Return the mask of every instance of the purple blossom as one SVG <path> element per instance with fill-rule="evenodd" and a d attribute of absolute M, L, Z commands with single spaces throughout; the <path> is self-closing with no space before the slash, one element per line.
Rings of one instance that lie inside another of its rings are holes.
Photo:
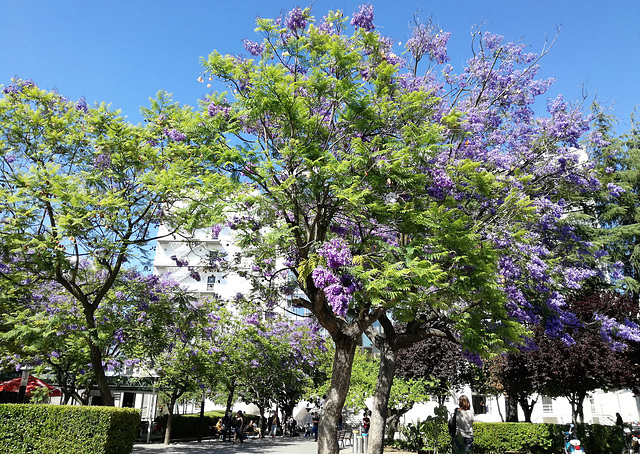
<path fill-rule="evenodd" d="M 346 316 L 349 305 L 352 299 L 352 296 L 345 293 L 344 289 L 341 285 L 335 284 L 324 289 L 325 294 L 327 298 L 328 303 L 332 308 L 335 313 L 340 316 Z"/>
<path fill-rule="evenodd" d="M 186 135 L 183 133 L 175 129 L 166 129 L 165 127 L 164 131 L 167 137 L 172 140 L 175 141 L 183 141 L 186 139 Z"/>
<path fill-rule="evenodd" d="M 111 167 L 112 163 L 110 154 L 106 152 L 102 152 L 94 157 L 93 160 L 93 164 L 95 168 L 103 171 L 108 169 Z"/>
<path fill-rule="evenodd" d="M 199 272 L 194 269 L 190 267 L 189 270 L 189 274 L 191 278 L 198 282 L 201 280 L 201 277 Z"/>
<path fill-rule="evenodd" d="M 451 33 L 440 30 L 429 24 L 421 24 L 413 30 L 412 37 L 407 41 L 406 46 L 413 56 L 415 60 L 419 61 L 426 55 L 432 60 L 438 63 L 444 63 L 450 60 L 447 51 L 447 44 Z"/>
<path fill-rule="evenodd" d="M 188 266 L 188 260 L 183 259 L 179 258 L 175 255 L 173 255 L 169 258 L 174 261 L 178 267 L 181 267 Z"/>
<path fill-rule="evenodd" d="M 623 188 L 613 183 L 608 183 L 607 186 L 609 193 L 612 197 L 618 197 L 622 194 L 626 192 L 627 191 Z"/>
<path fill-rule="evenodd" d="M 223 226 L 219 224 L 217 224 L 211 227 L 211 234 L 213 239 L 215 239 L 219 238 L 219 235 L 221 231 L 223 228 Z"/>
<path fill-rule="evenodd" d="M 485 47 L 490 50 L 496 50 L 501 44 L 504 39 L 504 36 L 499 35 L 488 32 L 484 32 L 482 37 L 482 41 Z"/>
<path fill-rule="evenodd" d="M 565 285 L 569 288 L 573 289 L 577 289 L 581 288 L 581 282 L 597 274 L 596 270 L 585 268 L 579 268 L 571 267 L 564 270 Z"/>
<path fill-rule="evenodd" d="M 85 97 L 81 97 L 76 103 L 75 105 L 75 109 L 79 111 L 84 111 L 82 112 L 88 113 L 89 110 L 87 105 Z"/>
<path fill-rule="evenodd" d="M 294 31 L 301 30 L 305 28 L 308 22 L 305 12 L 299 7 L 296 7 L 288 13 L 285 19 L 285 25 L 289 30 Z"/>
<path fill-rule="evenodd" d="M 259 324 L 259 315 L 256 313 L 250 315 L 245 319 L 245 323 L 256 326 Z"/>
<path fill-rule="evenodd" d="M 319 250 L 319 254 L 325 258 L 329 267 L 334 269 L 343 266 L 351 265 L 352 257 L 348 244 L 341 238 L 333 238 L 324 244 L 322 248 Z"/>
<path fill-rule="evenodd" d="M 254 56 L 261 56 L 264 51 L 265 47 L 263 43 L 258 43 L 254 41 L 248 39 L 244 39 L 243 43 L 246 50 Z"/>
<path fill-rule="evenodd" d="M 224 116 L 224 118 L 229 118 L 229 114 L 231 109 L 228 105 L 222 104 L 218 104 L 214 101 L 209 104 L 208 109 L 208 116 L 213 117 L 220 114 Z"/>
<path fill-rule="evenodd" d="M 331 271 L 321 267 L 315 268 L 312 273 L 312 278 L 316 287 L 323 289 L 328 287 L 331 285 L 338 284 L 339 280 Z"/>
<path fill-rule="evenodd" d="M 369 32 L 373 31 L 375 29 L 375 25 L 373 24 L 374 14 L 374 10 L 372 5 L 368 4 L 364 4 L 360 6 L 358 11 L 354 13 L 350 23 L 355 27 L 361 28 Z"/>

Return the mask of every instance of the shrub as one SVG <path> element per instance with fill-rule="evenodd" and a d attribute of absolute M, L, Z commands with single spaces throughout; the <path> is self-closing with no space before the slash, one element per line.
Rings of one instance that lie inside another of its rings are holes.
<path fill-rule="evenodd" d="M 515 423 L 487 423 L 475 422 L 474 426 L 474 452 L 480 454 L 502 454 L 512 452 L 531 454 L 558 454 L 563 452 L 563 431 L 567 430 L 568 426 L 549 424 Z M 438 452 L 447 452 L 451 440 L 447 432 L 446 423 L 433 421 L 419 421 L 415 424 L 406 425 L 402 430 L 403 439 L 395 441 L 400 447 L 415 451 L 426 448 L 430 449 L 437 448 Z M 608 454 L 621 452 L 623 445 L 622 430 L 616 426 L 588 425 L 580 425 L 577 430 L 577 434 L 586 452 L 590 454 Z"/>
<path fill-rule="evenodd" d="M 127 454 L 131 453 L 140 422 L 140 415 L 137 410 L 125 408 L 103 407 L 87 407 L 48 405 L 31 405 L 1 404 L 0 409 L 0 451 L 4 454 L 24 454 L 28 453 L 43 454 Z"/>

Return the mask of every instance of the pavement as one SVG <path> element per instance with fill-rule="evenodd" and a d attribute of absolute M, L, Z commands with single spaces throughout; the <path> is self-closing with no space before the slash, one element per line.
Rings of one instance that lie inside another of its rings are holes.
<path fill-rule="evenodd" d="M 193 441 L 172 443 L 167 446 L 161 443 L 153 443 L 149 444 L 139 443 L 134 444 L 133 454 L 180 454 L 184 453 L 193 454 L 238 454 L 242 453 L 265 454 L 317 454 L 317 442 L 310 438 L 298 437 L 278 437 L 274 440 L 268 437 L 262 439 L 251 438 L 241 443 L 224 442 L 217 440 L 204 440 L 200 443 Z M 348 445 L 340 450 L 341 454 L 353 453 L 353 448 Z"/>

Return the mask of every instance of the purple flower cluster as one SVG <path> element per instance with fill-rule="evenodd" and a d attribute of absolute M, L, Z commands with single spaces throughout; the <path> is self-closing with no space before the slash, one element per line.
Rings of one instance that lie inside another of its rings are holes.
<path fill-rule="evenodd" d="M 12 83 L 9 85 L 4 87 L 2 91 L 6 94 L 16 94 L 22 92 L 24 88 L 36 87 L 36 84 L 30 79 L 26 80 L 18 79 L 12 79 Z"/>
<path fill-rule="evenodd" d="M 333 272 L 322 267 L 318 267 L 312 271 L 312 278 L 315 285 L 319 288 L 323 289 L 333 285 L 337 284 L 339 281 L 338 277 L 333 274 Z"/>
<path fill-rule="evenodd" d="M 579 268 L 571 267 L 564 270 L 565 283 L 567 287 L 573 289 L 577 289 L 581 288 L 581 283 L 585 280 L 596 275 L 597 271 L 593 269 L 587 268 Z"/>
<path fill-rule="evenodd" d="M 372 5 L 368 4 L 364 4 L 360 6 L 358 11 L 354 13 L 350 23 L 353 27 L 361 28 L 369 32 L 373 31 L 375 29 L 375 25 L 373 24 L 374 14 L 374 10 Z"/>
<path fill-rule="evenodd" d="M 352 256 L 348 244 L 342 238 L 333 238 L 324 244 L 322 248 L 319 250 L 319 254 L 325 258 L 329 267 L 333 269 L 343 266 L 351 265 L 352 261 Z"/>
<path fill-rule="evenodd" d="M 208 109 L 208 116 L 213 117 L 220 114 L 224 116 L 228 120 L 231 109 L 229 105 L 225 103 L 226 104 L 219 104 L 214 101 L 209 104 Z"/>
<path fill-rule="evenodd" d="M 406 46 L 413 56 L 416 61 L 421 60 L 424 56 L 428 56 L 431 60 L 439 63 L 443 63 L 450 60 L 447 51 L 447 44 L 450 37 L 451 33 L 436 29 L 432 24 L 421 24 L 413 30 L 412 37 L 407 41 Z"/>
<path fill-rule="evenodd" d="M 612 346 L 614 350 L 622 350 L 627 347 L 626 342 L 640 342 L 640 327 L 634 322 L 627 319 L 623 324 L 610 317 L 600 314 L 596 314 L 596 320 L 600 322 L 601 326 L 600 331 L 602 338 Z"/>
<path fill-rule="evenodd" d="M 217 224 L 211 227 L 211 235 L 213 239 L 215 239 L 219 238 L 219 235 L 223 228 L 223 226 L 219 224 Z"/>
<path fill-rule="evenodd" d="M 306 27 L 308 22 L 307 17 L 304 11 L 299 7 L 296 7 L 288 13 L 285 19 L 285 24 L 286 28 L 292 31 L 302 30 Z"/>
<path fill-rule="evenodd" d="M 183 133 L 175 129 L 166 129 L 165 127 L 164 132 L 168 138 L 174 141 L 183 141 L 186 139 L 186 135 Z"/>
<path fill-rule="evenodd" d="M 609 193 L 612 197 L 618 197 L 624 193 L 626 192 L 625 189 L 613 183 L 608 183 L 607 186 Z"/>
<path fill-rule="evenodd" d="M 111 157 L 109 153 L 105 152 L 101 152 L 93 158 L 93 162 L 94 168 L 101 170 L 106 170 L 110 168 L 112 164 Z"/>
<path fill-rule="evenodd" d="M 178 267 L 181 267 L 188 266 L 188 260 L 181 259 L 176 256 L 177 255 L 173 255 L 169 258 L 174 261 Z"/>
<path fill-rule="evenodd" d="M 79 111 L 84 111 L 82 112 L 88 113 L 89 110 L 87 105 L 85 97 L 81 97 L 76 103 L 75 105 L 75 109 Z"/>
<path fill-rule="evenodd" d="M 244 39 L 243 43 L 245 48 L 251 55 L 256 56 L 261 56 L 264 51 L 265 47 L 264 43 L 259 43 L 248 39 Z"/>

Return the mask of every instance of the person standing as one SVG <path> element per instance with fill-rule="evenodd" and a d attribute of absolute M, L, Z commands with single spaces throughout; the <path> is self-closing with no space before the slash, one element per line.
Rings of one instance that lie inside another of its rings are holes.
<path fill-rule="evenodd" d="M 368 433 L 370 426 L 370 421 L 369 414 L 366 409 L 364 412 L 364 415 L 362 421 L 363 429 L 363 433 L 368 434 Z"/>
<path fill-rule="evenodd" d="M 456 411 L 456 434 L 452 440 L 453 454 L 465 454 L 473 452 L 473 427 L 474 415 L 468 397 L 462 394 L 459 399 L 459 407 Z"/>
<path fill-rule="evenodd" d="M 233 442 L 235 443 L 236 439 L 238 439 L 239 437 L 240 443 L 243 443 L 243 437 L 244 419 L 243 414 L 241 410 L 238 410 L 238 411 L 235 418 L 235 429 L 234 438 Z"/>
<path fill-rule="evenodd" d="M 278 422 L 278 418 L 277 413 L 274 412 L 271 417 L 270 420 L 270 432 L 273 440 L 275 440 L 276 432 L 277 434 Z"/>
<path fill-rule="evenodd" d="M 319 416 L 318 412 L 313 413 L 312 422 L 312 433 L 314 436 L 314 441 L 316 441 L 317 443 L 318 437 L 319 420 Z"/>

